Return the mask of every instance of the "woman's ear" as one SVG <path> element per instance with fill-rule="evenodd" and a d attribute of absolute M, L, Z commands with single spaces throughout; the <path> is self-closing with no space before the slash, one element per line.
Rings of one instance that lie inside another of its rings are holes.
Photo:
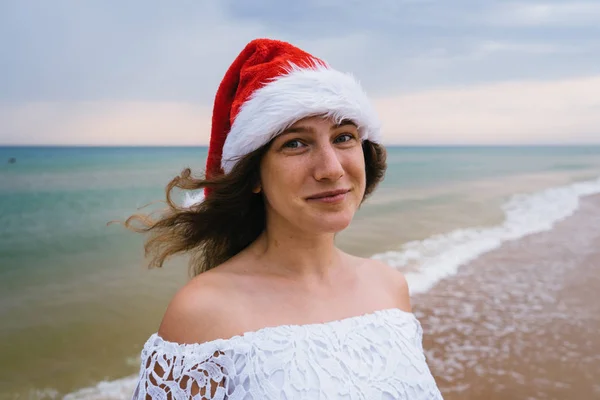
<path fill-rule="evenodd" d="M 260 193 L 262 189 L 260 183 L 258 184 L 253 188 L 252 192 L 256 194 Z"/>

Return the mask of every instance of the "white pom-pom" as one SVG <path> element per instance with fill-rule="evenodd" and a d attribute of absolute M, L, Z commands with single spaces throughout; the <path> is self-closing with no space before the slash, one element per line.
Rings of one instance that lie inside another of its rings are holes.
<path fill-rule="evenodd" d="M 185 198 L 183 201 L 183 207 L 186 208 L 190 208 L 196 205 L 201 203 L 204 199 L 204 192 L 203 190 L 199 192 L 191 194 L 189 193 L 185 193 Z"/>

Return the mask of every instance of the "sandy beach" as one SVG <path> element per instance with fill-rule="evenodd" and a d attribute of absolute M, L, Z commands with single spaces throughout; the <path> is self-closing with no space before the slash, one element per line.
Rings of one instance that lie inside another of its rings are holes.
<path fill-rule="evenodd" d="M 424 345 L 431 368 L 446 399 L 600 399 L 600 199 L 600 195 L 582 197 L 580 206 L 573 215 L 556 224 L 553 229 L 509 242 L 461 267 L 457 275 L 442 281 L 426 294 L 414 296 L 413 304 L 425 331 Z"/>
<path fill-rule="evenodd" d="M 389 148 L 388 174 L 377 194 L 364 205 L 350 229 L 341 233 L 338 244 L 345 250 L 360 256 L 379 258 L 408 275 L 414 307 L 424 326 L 424 345 L 433 371 L 447 399 L 509 398 L 514 399 L 600 399 L 600 368 L 598 339 L 600 309 L 594 303 L 598 280 L 600 202 L 597 197 L 581 197 L 600 193 L 600 147 L 522 148 L 397 148 Z M 187 279 L 186 258 L 174 260 L 160 270 L 147 271 L 142 237 L 106 222 L 125 219 L 138 208 L 164 196 L 164 185 L 185 165 L 192 165 L 207 155 L 205 148 L 66 148 L 0 149 L 6 157 L 16 156 L 20 162 L 0 177 L 0 237 L 0 399 L 130 399 L 139 369 L 139 353 L 148 336 L 155 332 L 171 297 Z"/>

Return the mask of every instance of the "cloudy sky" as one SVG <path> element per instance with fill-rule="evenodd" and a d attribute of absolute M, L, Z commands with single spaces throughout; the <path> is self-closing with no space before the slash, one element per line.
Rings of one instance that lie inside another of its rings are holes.
<path fill-rule="evenodd" d="M 356 74 L 372 97 L 384 124 L 384 137 L 388 144 L 525 144 L 600 143 L 600 2 L 557 1 L 415 0 L 314 0 L 294 1 L 268 0 L 182 0 L 170 2 L 151 0 L 4 0 L 0 4 L 0 144 L 136 144 L 169 145 L 207 144 L 213 95 L 227 67 L 249 40 L 261 36 L 289 41 L 334 65 L 338 69 Z"/>

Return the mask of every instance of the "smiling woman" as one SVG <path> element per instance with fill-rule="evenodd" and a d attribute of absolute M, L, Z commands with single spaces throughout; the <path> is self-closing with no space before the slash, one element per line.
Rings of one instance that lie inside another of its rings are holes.
<path fill-rule="evenodd" d="M 133 396 L 137 399 L 169 398 L 230 399 L 337 399 L 346 398 L 435 399 L 442 398 L 423 355 L 421 325 L 411 311 L 406 280 L 399 272 L 376 260 L 359 258 L 341 251 L 335 244 L 335 235 L 349 226 L 357 210 L 382 179 L 385 171 L 385 150 L 379 143 L 379 121 L 365 93 L 354 79 L 288 43 L 260 38 L 248 44 L 230 67 L 217 92 L 205 178 L 196 180 L 187 169 L 167 186 L 168 211 L 156 221 L 144 215 L 134 215 L 125 222 L 130 229 L 151 234 L 145 250 L 154 255 L 152 265 L 161 266 L 168 257 L 181 252 L 191 253 L 191 266 L 195 276 L 173 298 L 156 333 L 152 334 L 143 348 L 138 383 Z M 172 189 L 203 190 L 203 196 L 189 199 L 182 207 L 171 200 Z"/>
<path fill-rule="evenodd" d="M 361 143 L 356 125 L 347 120 L 337 123 L 329 119 L 320 117 L 311 117 L 300 120 L 274 140 L 271 146 L 272 151 L 267 151 L 260 165 L 261 186 L 266 200 L 265 205 L 270 219 L 281 218 L 309 234 L 316 231 L 334 233 L 345 229 L 350 223 L 355 212 L 363 201 L 366 185 L 366 170 Z"/>

